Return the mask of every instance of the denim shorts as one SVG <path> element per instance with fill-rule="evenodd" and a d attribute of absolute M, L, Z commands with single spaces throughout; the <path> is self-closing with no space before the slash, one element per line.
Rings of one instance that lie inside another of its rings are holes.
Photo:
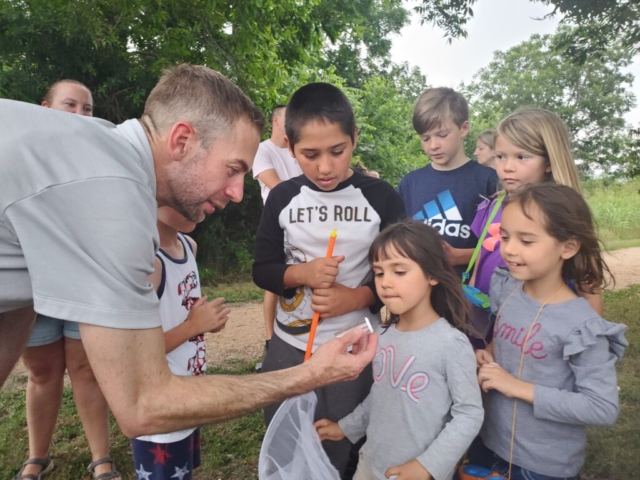
<path fill-rule="evenodd" d="M 37 347 L 51 344 L 61 339 L 63 336 L 69 338 L 77 340 L 81 340 L 78 322 L 56 319 L 38 314 L 28 342 L 26 347 Z"/>

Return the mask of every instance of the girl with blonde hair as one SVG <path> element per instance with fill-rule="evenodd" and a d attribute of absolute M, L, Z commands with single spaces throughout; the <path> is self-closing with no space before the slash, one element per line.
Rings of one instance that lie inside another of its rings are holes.
<path fill-rule="evenodd" d="M 509 115 L 500 122 L 495 132 L 495 154 L 496 170 L 503 189 L 493 197 L 480 204 L 471 228 L 482 244 L 470 283 L 482 292 L 488 295 L 491 276 L 497 267 L 506 267 L 500 255 L 500 229 L 502 213 L 502 200 L 526 186 L 550 182 L 569 186 L 577 192 L 581 191 L 577 169 L 572 155 L 569 131 L 565 124 L 556 114 L 542 108 L 523 108 Z M 572 285 L 577 294 L 587 299 L 597 313 L 602 314 L 602 299 L 600 291 L 591 289 L 589 285 Z M 490 323 L 485 322 L 485 341 L 491 340 Z"/>

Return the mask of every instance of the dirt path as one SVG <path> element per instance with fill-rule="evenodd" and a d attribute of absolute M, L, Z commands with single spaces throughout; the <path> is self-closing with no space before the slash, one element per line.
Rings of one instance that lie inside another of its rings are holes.
<path fill-rule="evenodd" d="M 225 329 L 218 334 L 207 334 L 207 344 L 208 362 L 210 366 L 221 365 L 225 360 L 234 359 L 254 360 L 259 358 L 262 354 L 264 342 L 264 326 L 262 314 L 262 305 L 258 303 L 244 303 L 231 306 L 230 318 Z M 616 279 L 615 289 L 622 289 L 634 283 L 640 283 L 640 247 L 619 250 L 606 254 L 606 260 Z M 19 363 L 4 388 L 18 388 L 25 384 L 24 377 L 26 373 L 24 366 Z"/>

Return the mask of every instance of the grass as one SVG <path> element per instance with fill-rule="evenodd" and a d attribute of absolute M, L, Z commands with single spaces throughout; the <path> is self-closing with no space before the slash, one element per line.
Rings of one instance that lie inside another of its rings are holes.
<path fill-rule="evenodd" d="M 622 480 L 637 478 L 640 467 L 640 349 L 640 284 L 617 292 L 605 292 L 605 315 L 609 320 L 629 325 L 627 336 L 630 344 L 623 360 L 618 366 L 618 379 L 620 387 L 621 415 L 614 427 L 589 429 L 587 456 L 583 478 L 587 480 Z M 202 465 L 196 472 L 196 479 L 227 480 L 257 479 L 257 461 L 264 430 L 261 413 L 253 413 L 237 420 L 205 427 L 202 431 Z M 85 467 L 90 461 L 90 455 L 78 416 L 73 405 L 71 390 L 65 388 L 63 403 L 53 441 L 52 454 L 57 466 L 47 478 L 53 480 L 75 478 L 91 479 Z M 24 403 L 24 390 L 0 391 L 0 440 L 0 466 L 0 478 L 11 478 L 24 460 L 28 449 Z M 112 454 L 125 478 L 135 478 L 128 442 L 112 420 L 111 427 Z M 251 374 L 256 363 L 229 358 L 223 365 L 209 370 L 209 374 Z"/>
<path fill-rule="evenodd" d="M 620 389 L 620 399 L 621 413 L 617 423 L 611 428 L 589 428 L 587 456 L 585 470 L 589 479 L 618 480 L 640 478 L 640 381 L 640 323 L 640 285 L 635 285 L 616 292 L 605 292 L 605 315 L 609 320 L 628 325 L 629 329 L 626 334 L 629 344 L 622 362 L 618 364 L 618 382 Z"/>
<path fill-rule="evenodd" d="M 618 242 L 633 241 L 631 246 L 637 246 L 638 239 L 640 239 L 640 180 L 637 179 L 633 181 L 621 182 L 594 180 L 583 183 L 583 192 L 591 208 L 597 224 L 600 238 L 609 249 L 615 249 L 614 245 Z"/>
<path fill-rule="evenodd" d="M 259 288 L 252 282 L 245 282 L 229 284 L 223 283 L 212 286 L 207 286 L 203 287 L 203 295 L 207 295 L 210 300 L 220 297 L 223 297 L 227 303 L 231 303 L 257 301 L 262 301 L 265 292 Z"/>
<path fill-rule="evenodd" d="M 196 478 L 202 480 L 207 479 L 244 480 L 257 478 L 257 461 L 262 439 L 265 433 L 262 414 L 257 412 L 232 421 L 203 427 L 201 436 L 202 464 L 197 470 Z M 90 452 L 73 402 L 71 390 L 66 387 L 51 450 L 56 467 L 46 478 L 50 480 L 91 479 L 91 475 L 86 469 L 91 460 Z M 0 440 L 0 462 L 0 479 L 11 479 L 18 471 L 28 452 L 28 443 L 25 412 L 25 392 L 21 391 L 0 391 Z M 111 454 L 125 479 L 136 478 L 129 443 L 112 418 L 111 423 Z M 223 366 L 209 369 L 208 374 L 247 374 L 254 371 L 255 363 L 230 358 Z"/>

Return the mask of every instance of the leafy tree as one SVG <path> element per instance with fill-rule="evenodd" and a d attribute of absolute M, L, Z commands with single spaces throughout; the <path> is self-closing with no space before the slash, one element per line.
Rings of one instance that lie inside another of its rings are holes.
<path fill-rule="evenodd" d="M 635 105 L 635 96 L 628 90 L 633 80 L 633 75 L 621 71 L 632 62 L 632 54 L 619 45 L 609 48 L 597 58 L 588 59 L 584 64 L 579 65 L 571 61 L 560 48 L 555 48 L 557 40 L 565 35 L 568 29 L 564 27 L 555 35 L 534 35 L 527 41 L 504 52 L 496 52 L 491 63 L 477 73 L 470 85 L 462 86 L 472 107 L 473 119 L 481 119 L 484 124 L 490 123 L 497 124 L 499 118 L 523 106 L 536 106 L 548 109 L 558 114 L 567 124 L 573 136 L 576 157 L 583 162 L 581 166 L 586 171 L 602 168 L 606 171 L 613 171 L 624 161 L 626 126 L 623 116 Z"/>
<path fill-rule="evenodd" d="M 377 76 L 367 79 L 361 89 L 352 89 L 349 93 L 354 106 L 359 132 L 358 148 L 355 152 L 354 161 L 361 160 L 368 168 L 378 171 L 382 178 L 395 185 L 408 172 L 425 165 L 427 161 L 422 150 L 420 141 L 412 126 L 412 112 L 415 99 L 420 92 L 426 88 L 426 79 L 416 70 L 410 70 L 406 64 L 395 68 L 396 82 L 385 76 Z"/>
<path fill-rule="evenodd" d="M 165 67 L 182 62 L 205 64 L 224 73 L 235 81 L 261 106 L 272 105 L 278 96 L 278 90 L 291 75 L 311 60 L 322 47 L 327 34 L 336 34 L 334 25 L 323 25 L 315 15 L 318 2 L 299 2 L 292 0 L 269 1 L 259 0 L 231 3 L 219 0 L 169 1 L 134 0 L 125 2 L 114 0 L 1 0 L 0 5 L 0 23 L 3 27 L 3 34 L 0 38 L 0 91 L 9 97 L 29 101 L 39 101 L 47 86 L 58 79 L 70 77 L 84 82 L 95 92 L 96 114 L 117 122 L 139 114 L 147 94 Z"/>
<path fill-rule="evenodd" d="M 529 0 L 551 6 L 552 10 L 544 17 L 562 15 L 561 23 L 577 28 L 563 31 L 562 45 L 564 53 L 579 63 L 584 63 L 588 58 L 598 56 L 616 44 L 637 53 L 640 43 L 640 0 Z M 479 0 L 422 0 L 422 4 L 414 8 L 424 21 L 442 28 L 449 39 L 467 36 L 466 25 L 473 16 L 472 6 Z"/>
<path fill-rule="evenodd" d="M 116 122 L 141 115 L 147 95 L 164 69 L 181 62 L 204 64 L 222 72 L 237 84 L 266 112 L 276 103 L 283 103 L 302 83 L 322 79 L 356 88 L 352 96 L 362 113 L 363 145 L 362 159 L 394 180 L 406 167 L 393 164 L 393 156 L 399 163 L 412 161 L 407 149 L 406 123 L 410 117 L 393 117 L 406 111 L 417 91 L 423 87 L 424 79 L 419 73 L 389 62 L 390 34 L 398 32 L 407 21 L 409 15 L 400 0 L 355 0 L 349 3 L 338 0 L 246 0 L 235 2 L 211 0 L 0 0 L 0 96 L 39 103 L 48 86 L 61 78 L 78 79 L 94 92 L 95 115 Z M 259 190 L 256 181 L 246 179 L 245 198 L 241 205 L 232 205 L 205 221 L 196 232 L 204 265 L 214 266 L 216 271 L 248 271 L 253 239 L 261 209 Z M 390 101 L 389 116 L 378 114 L 374 109 Z M 365 97 L 370 93 L 377 96 L 377 105 Z M 384 154 L 373 152 L 378 147 Z"/>
<path fill-rule="evenodd" d="M 559 42 L 568 55 L 580 63 L 586 62 L 588 58 L 601 55 L 616 45 L 621 46 L 637 53 L 640 42 L 640 0 L 536 0 L 553 7 L 553 11 L 548 16 L 559 14 L 563 15 L 563 23 L 569 23 L 577 28 L 566 30 Z"/>
<path fill-rule="evenodd" d="M 351 20 L 343 21 L 344 27 L 339 36 L 325 45 L 320 65 L 325 68 L 333 68 L 338 75 L 345 79 L 347 87 L 361 88 L 366 79 L 372 76 L 387 72 L 392 66 L 389 58 L 392 42 L 389 35 L 394 33 L 398 34 L 409 21 L 409 11 L 403 7 L 403 0 L 389 0 L 385 1 L 371 0 L 355 0 L 351 2 L 345 2 L 341 0 L 330 0 L 322 3 L 322 10 L 326 12 L 327 17 L 340 22 L 340 17 L 336 16 L 336 11 L 342 9 L 349 11 L 346 17 Z"/>

